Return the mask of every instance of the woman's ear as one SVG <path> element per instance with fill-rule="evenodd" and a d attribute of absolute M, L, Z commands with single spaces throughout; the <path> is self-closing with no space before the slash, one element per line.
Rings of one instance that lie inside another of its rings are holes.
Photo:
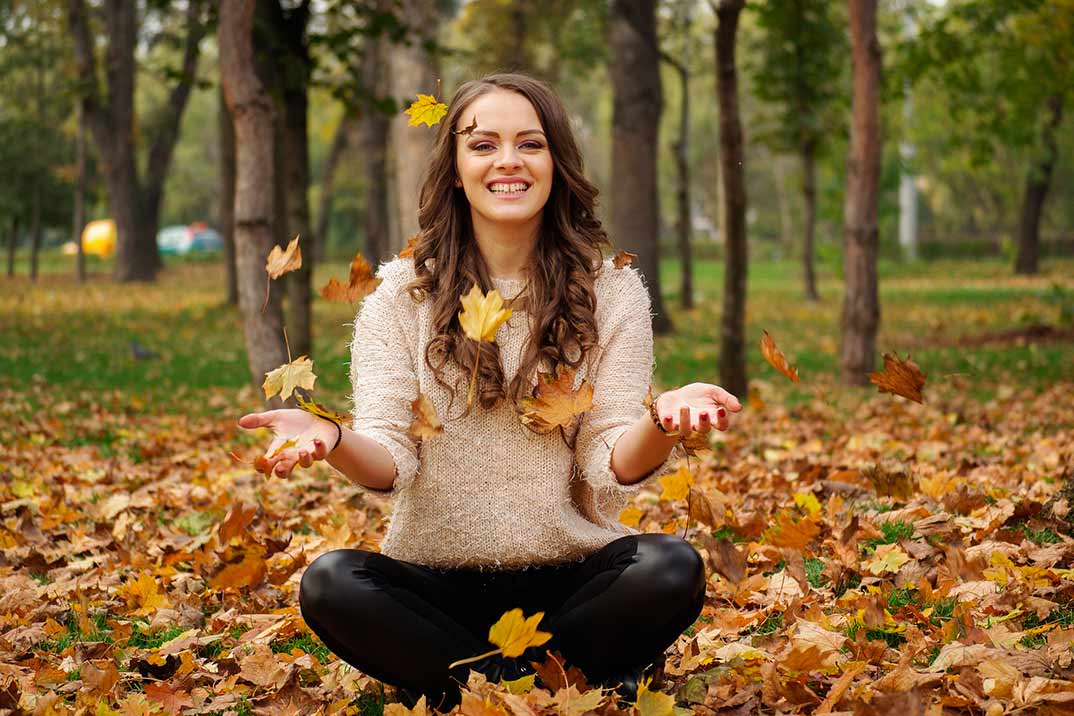
<path fill-rule="evenodd" d="M 457 189 L 462 187 L 462 182 L 460 178 L 456 177 L 454 181 L 454 185 Z"/>

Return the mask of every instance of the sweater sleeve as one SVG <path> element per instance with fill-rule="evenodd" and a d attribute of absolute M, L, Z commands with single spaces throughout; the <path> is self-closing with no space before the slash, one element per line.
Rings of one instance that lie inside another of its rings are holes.
<path fill-rule="evenodd" d="M 398 259 L 381 265 L 376 275 L 382 280 L 374 292 L 366 297 L 355 321 L 351 351 L 350 376 L 353 393 L 353 430 L 375 440 L 391 454 L 395 464 L 396 476 L 391 490 L 364 489 L 381 494 L 393 494 L 408 487 L 413 481 L 419 466 L 417 442 L 407 433 L 412 417 L 411 404 L 419 392 L 412 343 L 407 337 L 414 324 L 405 320 L 404 315 L 411 300 L 405 290 L 408 277 L 409 261 Z"/>
<path fill-rule="evenodd" d="M 611 272 L 606 292 L 599 298 L 608 301 L 601 338 L 602 353 L 593 382 L 593 406 L 582 419 L 577 438 L 576 458 L 584 479 L 592 490 L 596 510 L 605 523 L 619 528 L 618 514 L 640 490 L 643 482 L 654 474 L 664 474 L 685 454 L 677 443 L 665 461 L 636 483 L 624 485 L 617 480 L 610 463 L 612 452 L 617 440 L 646 413 L 644 399 L 651 384 L 654 366 L 651 306 L 647 290 L 636 270 L 632 268 L 615 269 L 607 265 L 604 270 Z"/>

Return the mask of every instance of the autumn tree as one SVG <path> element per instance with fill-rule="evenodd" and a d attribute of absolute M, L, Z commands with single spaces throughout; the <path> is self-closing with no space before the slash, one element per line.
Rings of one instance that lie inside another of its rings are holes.
<path fill-rule="evenodd" d="M 1027 164 L 1018 219 L 1015 223 L 1016 273 L 1035 274 L 1039 268 L 1041 223 L 1055 168 L 1060 159 L 1058 136 L 1064 112 L 1074 98 L 1069 70 L 1074 63 L 1074 43 L 1070 43 L 1074 20 L 1074 5 L 1046 0 L 961 0 L 949 3 L 932 22 L 923 23 L 916 39 L 908 43 L 907 66 L 912 79 L 934 78 L 940 82 L 952 116 L 952 133 L 957 141 L 970 144 L 977 162 L 993 161 L 997 145 L 1016 148 Z"/>
<path fill-rule="evenodd" d="M 845 285 L 842 312 L 842 341 L 841 358 L 843 381 L 852 384 L 868 384 L 867 374 L 874 368 L 876 338 L 880 317 L 878 290 L 877 263 L 879 234 L 877 212 L 882 142 L 880 130 L 881 51 L 877 35 L 877 0 L 849 0 L 849 24 L 852 52 L 852 115 L 847 173 L 847 187 L 844 205 L 844 252 L 843 261 Z"/>
<path fill-rule="evenodd" d="M 121 281 L 152 280 L 161 264 L 156 238 L 163 189 L 182 117 L 196 74 L 200 42 L 207 29 L 204 0 L 189 0 L 186 5 L 184 28 L 180 42 L 182 55 L 181 64 L 167 101 L 160 111 L 138 118 L 135 113 L 136 49 L 139 38 L 138 3 L 121 0 L 105 0 L 101 9 L 104 19 L 104 34 L 108 40 L 105 64 L 107 81 L 101 86 L 93 31 L 85 0 L 67 0 L 67 14 L 82 94 L 81 107 L 102 161 L 112 215 L 117 229 L 116 279 Z M 136 132 L 151 136 L 144 174 L 138 169 Z"/>
<path fill-rule="evenodd" d="M 829 0 L 766 0 L 751 6 L 760 30 L 751 55 L 755 59 L 753 87 L 758 98 L 776 108 L 774 120 L 755 137 L 780 152 L 792 152 L 798 155 L 802 170 L 801 188 L 804 211 L 802 238 L 802 271 L 805 296 L 811 300 L 818 300 L 814 262 L 814 245 L 817 197 L 816 180 L 817 158 L 825 149 L 826 140 L 840 124 L 836 111 L 843 77 L 840 68 L 846 53 L 846 39 Z"/>
<path fill-rule="evenodd" d="M 654 314 L 653 329 L 655 333 L 667 333 L 673 328 L 663 304 L 659 271 L 659 204 L 656 175 L 659 122 L 664 107 L 659 65 L 660 59 L 656 35 L 655 0 L 615 0 L 612 6 L 609 31 L 612 56 L 609 70 L 613 93 L 612 140 L 611 220 L 616 245 L 638 255 L 638 266 L 645 278 Z"/>
<path fill-rule="evenodd" d="M 251 377 L 255 386 L 260 386 L 265 373 L 289 361 L 283 334 L 283 321 L 279 294 L 274 285 L 270 289 L 267 303 L 262 311 L 266 286 L 265 261 L 274 244 L 274 192 L 264 190 L 274 185 L 273 136 L 275 103 L 256 72 L 253 35 L 256 0 L 227 0 L 221 4 L 218 32 L 221 79 L 229 111 L 234 120 L 236 170 L 234 212 L 234 233 L 240 309 Z"/>
<path fill-rule="evenodd" d="M 748 245 L 746 231 L 747 198 L 745 176 L 745 148 L 740 116 L 736 59 L 736 42 L 740 16 L 746 0 L 720 0 L 713 5 L 718 20 L 715 32 L 715 64 L 720 133 L 720 162 L 723 185 L 723 233 L 725 249 L 725 270 L 720 335 L 720 380 L 724 388 L 737 395 L 746 395 L 748 386 L 745 357 L 745 338 L 746 286 L 748 270 Z"/>

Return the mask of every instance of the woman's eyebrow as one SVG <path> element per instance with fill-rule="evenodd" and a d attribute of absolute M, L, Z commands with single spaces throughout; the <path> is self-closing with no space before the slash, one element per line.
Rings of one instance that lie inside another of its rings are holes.
<path fill-rule="evenodd" d="M 470 136 L 479 136 L 477 135 L 498 137 L 500 136 L 497 132 L 489 130 L 484 130 L 474 129 Z M 539 129 L 527 129 L 517 133 L 517 136 L 536 134 L 544 136 L 544 132 Z"/>

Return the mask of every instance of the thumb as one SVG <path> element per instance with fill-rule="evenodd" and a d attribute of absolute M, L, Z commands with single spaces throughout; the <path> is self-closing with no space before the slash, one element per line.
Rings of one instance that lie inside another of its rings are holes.
<path fill-rule="evenodd" d="M 270 425 L 272 421 L 271 416 L 267 413 L 254 413 L 242 416 L 238 422 L 239 426 L 246 429 L 253 429 Z"/>

